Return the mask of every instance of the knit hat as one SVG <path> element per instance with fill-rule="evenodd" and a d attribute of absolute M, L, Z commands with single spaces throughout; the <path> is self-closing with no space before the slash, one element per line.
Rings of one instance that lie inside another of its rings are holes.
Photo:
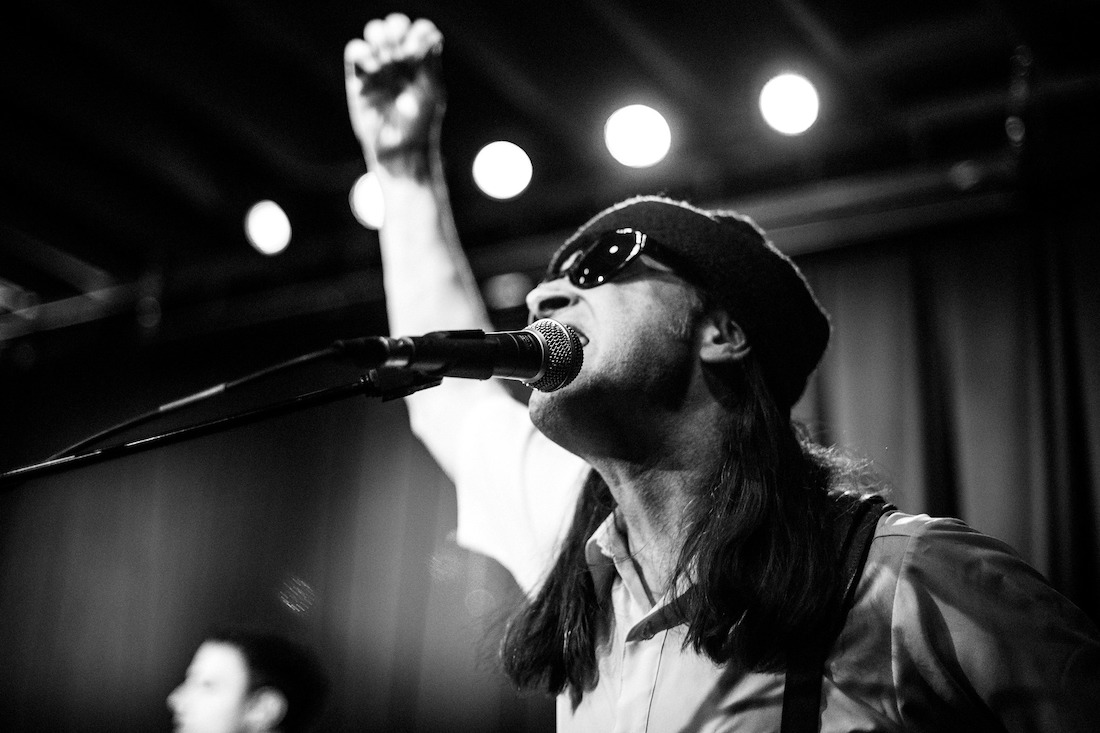
<path fill-rule="evenodd" d="M 830 328 L 828 317 L 814 296 L 801 272 L 789 258 L 777 250 L 751 220 L 732 211 L 709 211 L 663 197 L 645 196 L 632 198 L 608 208 L 585 223 L 553 254 L 547 272 L 552 277 L 565 257 L 609 231 L 628 227 L 641 231 L 677 256 L 677 273 L 712 297 L 715 305 L 725 308 L 746 333 L 750 346 L 762 364 L 764 375 L 777 403 L 789 409 L 799 399 L 829 340 Z"/>

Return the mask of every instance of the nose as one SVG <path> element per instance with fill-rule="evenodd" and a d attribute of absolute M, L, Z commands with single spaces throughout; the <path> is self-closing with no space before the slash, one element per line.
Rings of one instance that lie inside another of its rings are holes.
<path fill-rule="evenodd" d="M 168 696 L 166 701 L 168 708 L 174 712 L 178 710 L 179 697 L 181 696 L 182 685 L 175 688 Z"/>
<path fill-rule="evenodd" d="M 574 303 L 576 299 L 576 290 L 565 276 L 553 280 L 540 283 L 526 296 L 526 303 L 532 320 L 548 317 Z"/>

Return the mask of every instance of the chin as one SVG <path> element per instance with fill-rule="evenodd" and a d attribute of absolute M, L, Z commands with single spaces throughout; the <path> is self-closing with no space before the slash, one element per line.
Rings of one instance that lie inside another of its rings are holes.
<path fill-rule="evenodd" d="M 570 392 L 572 384 L 562 389 L 549 393 L 536 391 L 532 393 L 528 402 L 529 414 L 533 423 L 538 430 L 560 444 L 559 437 L 563 436 L 568 433 L 570 421 Z"/>
<path fill-rule="evenodd" d="M 530 417 L 537 428 L 543 431 L 543 422 L 545 421 L 547 414 L 555 410 L 555 403 L 560 397 L 557 392 L 549 393 L 533 390 L 528 400 L 528 409 Z"/>
<path fill-rule="evenodd" d="M 600 430 L 607 417 L 607 411 L 601 407 L 605 402 L 600 396 L 600 390 L 582 374 L 574 382 L 559 390 L 547 393 L 537 391 L 531 395 L 528 404 L 529 415 L 536 428 L 554 443 L 578 455 L 583 455 L 587 442 L 584 437 Z"/>

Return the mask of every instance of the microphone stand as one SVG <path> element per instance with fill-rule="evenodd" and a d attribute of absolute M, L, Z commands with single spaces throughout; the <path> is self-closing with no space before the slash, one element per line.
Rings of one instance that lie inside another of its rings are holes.
<path fill-rule="evenodd" d="M 420 390 L 439 385 L 441 378 L 404 370 L 373 369 L 353 383 L 335 386 L 309 392 L 272 404 L 172 430 L 164 433 L 77 454 L 61 456 L 11 470 L 0 475 L 0 487 L 22 480 L 93 464 L 206 435 L 314 406 L 330 403 L 359 393 L 386 401 L 406 396 Z"/>

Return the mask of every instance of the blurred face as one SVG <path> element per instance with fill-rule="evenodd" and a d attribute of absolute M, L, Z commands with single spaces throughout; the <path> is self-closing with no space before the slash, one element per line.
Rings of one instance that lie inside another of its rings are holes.
<path fill-rule="evenodd" d="M 583 457 L 601 441 L 630 433 L 637 435 L 638 423 L 677 409 L 685 399 L 697 359 L 694 343 L 694 327 L 702 305 L 693 288 L 659 263 L 642 257 L 628 265 L 614 280 L 594 288 L 580 289 L 563 277 L 540 284 L 528 295 L 528 307 L 534 317 L 550 317 L 576 329 L 584 349 L 584 361 L 579 376 L 567 387 L 551 393 L 533 392 L 529 404 L 533 421 L 551 439 Z"/>
<path fill-rule="evenodd" d="M 248 709 L 248 669 L 243 656 L 237 648 L 231 645 L 207 640 L 199 647 L 186 673 L 185 680 L 169 696 L 167 702 L 174 715 L 175 730 L 182 733 L 237 733 L 248 730 L 245 715 Z"/>

